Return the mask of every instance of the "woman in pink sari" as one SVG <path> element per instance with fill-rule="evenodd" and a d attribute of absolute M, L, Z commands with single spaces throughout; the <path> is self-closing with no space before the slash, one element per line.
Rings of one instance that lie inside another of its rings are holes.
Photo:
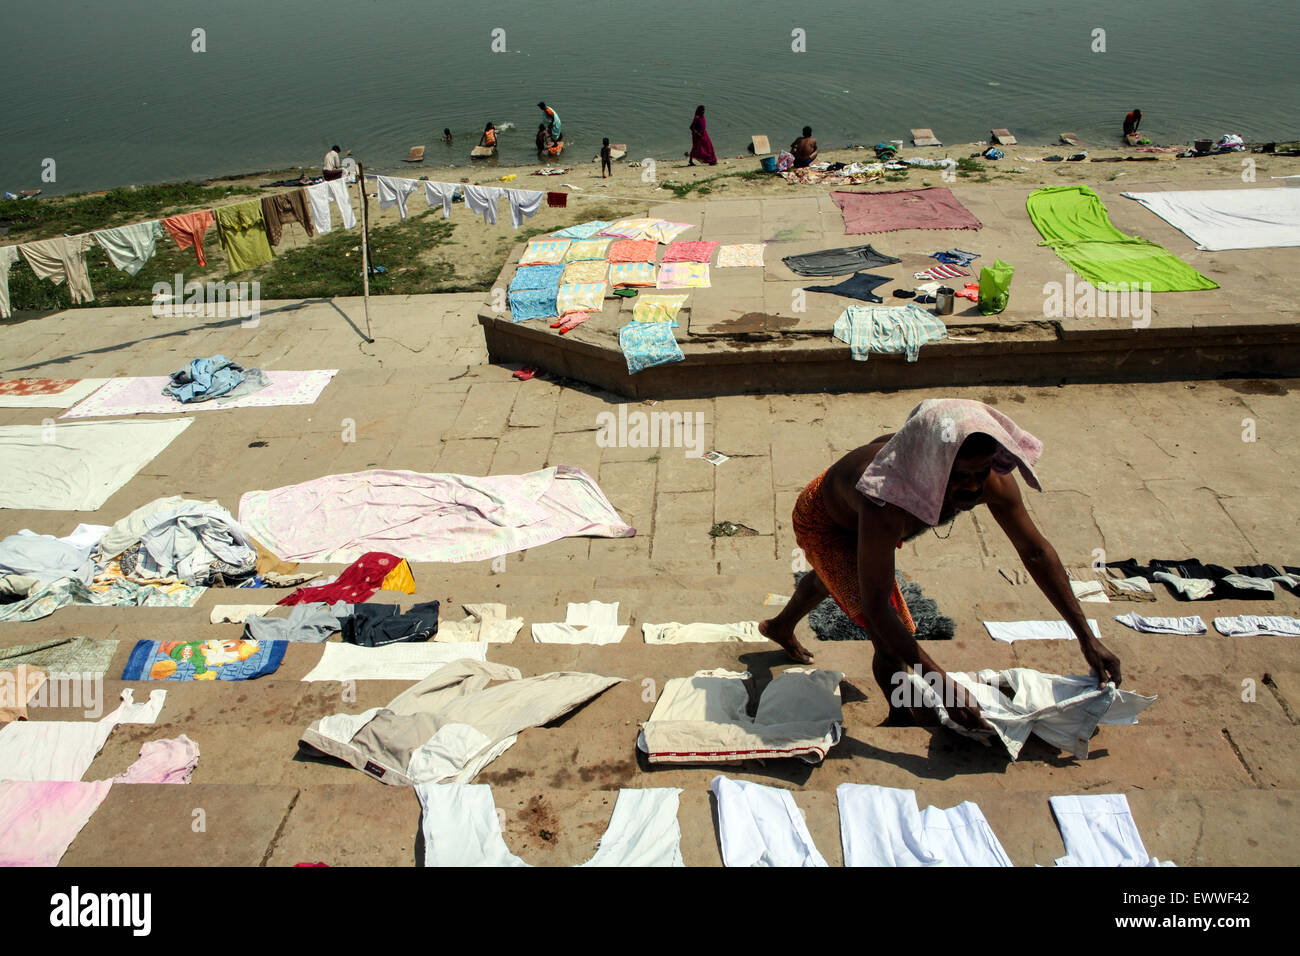
<path fill-rule="evenodd" d="M 701 104 L 697 109 L 693 120 L 690 126 L 690 131 L 692 135 L 692 147 L 688 155 L 688 165 L 694 165 L 696 160 L 709 165 L 717 165 L 717 158 L 707 130 L 704 114 L 705 107 Z"/>

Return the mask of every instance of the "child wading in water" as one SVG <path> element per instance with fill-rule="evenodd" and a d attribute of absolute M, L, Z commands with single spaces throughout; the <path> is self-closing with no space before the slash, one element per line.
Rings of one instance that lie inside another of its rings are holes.
<path fill-rule="evenodd" d="M 604 138 L 602 147 L 600 152 L 601 164 L 601 178 L 606 178 L 606 171 L 612 179 L 612 163 L 610 142 L 608 138 Z"/>

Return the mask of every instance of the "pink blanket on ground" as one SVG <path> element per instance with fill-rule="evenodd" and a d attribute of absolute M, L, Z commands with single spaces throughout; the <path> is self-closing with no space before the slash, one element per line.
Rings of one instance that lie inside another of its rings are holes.
<path fill-rule="evenodd" d="M 267 387 L 240 397 L 185 404 L 160 393 L 169 380 L 168 376 L 131 377 L 111 379 L 90 396 L 63 414 L 61 418 L 79 418 L 136 414 L 172 414 L 203 410 L 313 404 L 338 370 L 265 371 L 269 383 Z"/>
<path fill-rule="evenodd" d="M 882 192 L 832 192 L 831 198 L 842 211 L 846 234 L 880 233 L 908 229 L 981 229 L 982 225 L 956 198 L 947 187 Z"/>
<path fill-rule="evenodd" d="M 960 399 L 931 399 L 916 405 L 901 428 L 881 450 L 856 484 L 856 489 L 878 504 L 890 503 L 902 508 L 932 526 L 937 525 L 957 451 L 968 436 L 975 433 L 989 434 L 1002 446 L 994 456 L 993 469 L 1004 475 L 1018 467 L 1024 480 L 1037 491 L 1042 489 L 1033 468 L 1042 452 L 1042 443 L 1033 435 L 1021 429 L 1005 415 L 980 402 Z"/>
<path fill-rule="evenodd" d="M 413 562 L 461 562 L 485 560 L 571 536 L 632 537 L 636 529 L 624 524 L 592 478 L 579 468 L 561 465 L 522 475 L 476 477 L 383 470 L 329 476 L 273 490 L 248 492 L 240 500 L 239 521 L 249 534 L 283 560 L 349 563 L 370 550 L 399 554 Z"/>

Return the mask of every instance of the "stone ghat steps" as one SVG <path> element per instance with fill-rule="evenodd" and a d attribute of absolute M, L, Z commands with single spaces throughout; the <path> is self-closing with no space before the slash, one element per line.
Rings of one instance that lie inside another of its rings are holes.
<path fill-rule="evenodd" d="M 305 788 L 275 783 L 114 786 L 61 861 L 64 866 L 290 866 L 302 862 L 323 862 L 333 866 L 416 866 L 425 861 L 420 804 L 412 789 L 360 780 Z M 1182 865 L 1290 865 L 1294 860 L 1286 841 L 1268 836 L 1289 830 L 1300 790 L 1239 791 L 1208 788 L 1152 790 L 1117 787 L 1102 792 L 1125 792 L 1148 854 Z M 510 851 L 535 866 L 571 866 L 589 859 L 608 825 L 616 792 L 519 784 L 493 786 L 493 798 L 504 819 L 504 839 Z M 1065 851 L 1047 800 L 1054 795 L 1084 791 L 1070 786 L 1014 792 L 959 792 L 922 781 L 915 789 L 919 806 L 951 807 L 966 799 L 975 800 L 1015 866 L 1051 865 Z M 721 866 L 715 801 L 708 789 L 709 775 L 683 789 L 678 812 L 683 862 L 688 866 Z M 843 865 L 836 795 L 831 791 L 794 789 L 793 799 L 804 815 L 815 845 L 830 866 Z"/>

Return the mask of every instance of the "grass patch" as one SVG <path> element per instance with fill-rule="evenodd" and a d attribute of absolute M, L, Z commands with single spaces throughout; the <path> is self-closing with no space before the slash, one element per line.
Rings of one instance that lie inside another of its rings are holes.
<path fill-rule="evenodd" d="M 711 194 L 713 187 L 708 184 L 730 178 L 740 178 L 750 181 L 771 176 L 774 174 L 764 173 L 761 169 L 739 172 L 724 173 L 708 177 L 689 183 L 681 183 L 671 180 L 666 180 L 661 183 L 659 188 L 672 191 L 677 199 L 684 199 L 693 192 L 697 192 L 701 195 Z"/>
<path fill-rule="evenodd" d="M 977 159 L 968 157 L 957 160 L 957 174 L 959 177 L 968 178 L 974 173 L 983 173 L 986 168 L 985 164 Z M 987 177 L 975 181 L 988 181 Z"/>
<path fill-rule="evenodd" d="M 432 291 L 439 284 L 458 278 L 449 264 L 432 260 L 426 255 L 430 250 L 450 242 L 455 226 L 431 209 L 393 224 L 369 229 L 371 266 L 384 266 L 385 272 L 370 275 L 370 293 L 375 294 L 413 294 Z M 248 278 L 260 280 L 263 298 L 313 298 L 322 296 L 361 295 L 363 290 L 359 233 L 336 231 L 312 240 L 309 245 L 283 252 L 271 263 L 249 273 Z"/>

